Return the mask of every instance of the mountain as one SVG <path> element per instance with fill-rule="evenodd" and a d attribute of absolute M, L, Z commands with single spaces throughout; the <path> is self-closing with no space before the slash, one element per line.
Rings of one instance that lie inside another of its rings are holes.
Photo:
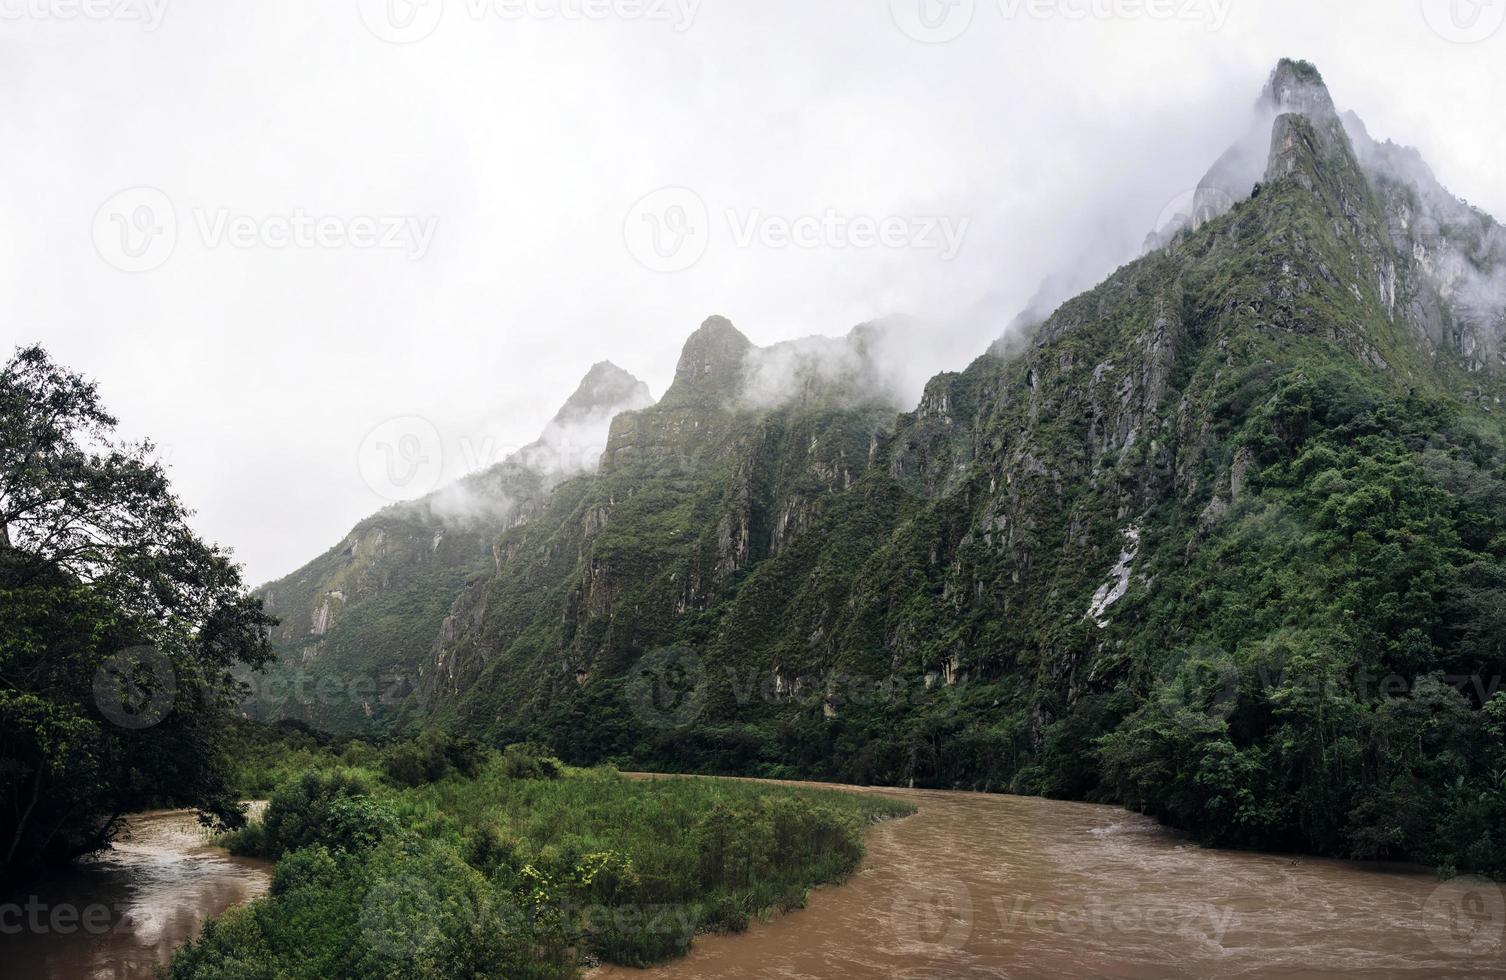
<path fill-rule="evenodd" d="M 619 413 L 652 403 L 646 385 L 608 361 L 595 364 L 536 440 L 501 462 L 414 501 L 393 504 L 360 522 L 338 544 L 297 571 L 256 591 L 280 622 L 271 635 L 277 664 L 265 674 L 248 677 L 254 693 L 243 707 L 258 719 L 293 718 L 331 730 L 377 733 L 387 730 L 413 688 L 447 611 L 468 580 L 483 576 L 492 564 L 492 542 L 500 532 L 529 518 L 558 483 L 595 466 L 610 420 Z"/>
<path fill-rule="evenodd" d="M 462 592 L 445 621 L 406 719 L 509 740 L 543 740 L 575 762 L 609 758 L 644 767 L 1015 791 L 1125 802 L 1216 843 L 1414 860 L 1501 873 L 1506 781 L 1498 760 L 1506 713 L 1506 417 L 1501 413 L 1506 257 L 1498 224 L 1444 192 L 1415 152 L 1372 140 L 1355 117 L 1340 114 L 1314 65 L 1282 60 L 1257 102 L 1250 133 L 1212 166 L 1189 220 L 1157 237 L 1150 251 L 1044 318 L 1029 316 L 965 370 L 933 377 L 915 409 L 896 415 L 871 364 L 863 329 L 841 340 L 763 351 L 716 317 L 687 341 L 672 388 L 657 406 L 615 418 L 599 472 L 561 483 L 529 521 L 498 536 L 494 571 Z"/>
<path fill-rule="evenodd" d="M 869 461 L 874 443 L 895 421 L 896 405 L 872 352 L 883 327 L 861 326 L 842 338 L 811 338 L 758 349 L 724 317 L 711 317 L 687 339 L 669 390 L 655 406 L 615 418 L 598 473 L 560 485 L 537 518 L 499 537 L 495 575 L 467 590 L 445 622 L 421 699 L 424 713 L 465 718 L 467 726 L 484 728 L 514 723 L 526 713 L 561 704 L 550 693 L 563 684 L 573 696 L 594 678 L 617 679 L 645 649 L 683 631 L 703 641 L 716 622 L 706 611 L 757 566 L 780 554 L 820 518 L 828 503 L 850 489 Z"/>

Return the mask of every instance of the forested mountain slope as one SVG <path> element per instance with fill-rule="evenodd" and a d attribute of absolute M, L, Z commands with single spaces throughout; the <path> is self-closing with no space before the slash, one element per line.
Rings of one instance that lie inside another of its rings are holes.
<path fill-rule="evenodd" d="M 692 335 L 664 401 L 615 420 L 601 472 L 562 484 L 533 519 L 500 535 L 494 574 L 465 591 L 444 623 L 410 718 L 503 737 L 544 739 L 576 761 L 610 756 L 641 765 L 1023 791 L 1125 801 L 1222 843 L 1394 856 L 1501 872 L 1506 780 L 1500 764 L 1506 695 L 1495 692 L 1506 666 L 1506 479 L 1501 396 L 1505 253 L 1499 225 L 1446 194 L 1413 151 L 1373 142 L 1354 117 L 1341 118 L 1314 67 L 1283 60 L 1256 106 L 1267 149 L 1249 188 L 1202 196 L 1190 223 L 1024 334 L 1011 334 L 963 371 L 933 378 L 915 411 L 895 416 L 865 392 L 865 375 L 813 356 L 778 400 L 746 397 L 767 356 L 719 317 Z M 1229 188 L 1245 166 L 1231 150 L 1204 184 Z"/>
<path fill-rule="evenodd" d="M 293 573 L 256 591 L 280 622 L 271 635 L 277 663 L 264 674 L 248 676 L 254 693 L 244 706 L 248 713 L 263 719 L 292 718 L 337 731 L 380 733 L 389 728 L 405 698 L 410 694 L 444 616 L 467 581 L 485 574 L 492 564 L 492 542 L 502 530 L 528 518 L 556 484 L 594 464 L 607 425 L 616 413 L 651 403 L 647 386 L 613 364 L 595 364 L 536 441 L 499 463 L 414 501 L 391 505 L 359 523 L 339 544 Z"/>

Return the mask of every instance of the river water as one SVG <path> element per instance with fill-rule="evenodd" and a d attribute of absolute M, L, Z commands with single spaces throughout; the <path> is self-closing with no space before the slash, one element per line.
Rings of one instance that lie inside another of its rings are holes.
<path fill-rule="evenodd" d="M 1112 807 L 1018 797 L 935 791 L 879 790 L 917 803 L 918 814 L 875 826 L 868 839 L 868 856 L 850 883 L 813 891 L 807 908 L 757 924 L 745 934 L 698 936 L 689 957 L 648 971 L 603 967 L 591 980 L 726 980 L 732 978 L 945 980 L 988 978 L 1506 977 L 1506 911 L 1500 886 L 1468 879 L 1447 883 L 1420 869 L 1199 848 L 1143 817 Z"/>
<path fill-rule="evenodd" d="M 807 908 L 760 923 L 744 934 L 699 936 L 689 957 L 650 971 L 603 967 L 592 980 L 725 980 L 729 978 L 944 980 L 972 978 L 1189 978 L 1222 977 L 1506 978 L 1506 900 L 1499 885 L 1465 879 L 1445 884 L 1422 869 L 1198 848 L 1145 818 L 1111 807 L 1016 797 L 933 791 L 875 790 L 918 804 L 917 815 L 880 824 L 870 832 L 867 858 L 848 884 L 813 891 Z M 234 858 L 208 845 L 189 812 L 138 814 L 113 850 L 0 909 L 0 977 L 59 980 L 147 978 L 212 915 L 264 894 L 271 876 L 268 863 Z"/>
<path fill-rule="evenodd" d="M 7 980 L 133 980 L 153 977 L 157 968 L 167 963 L 174 948 L 196 935 L 206 918 L 265 894 L 270 882 L 271 863 L 234 857 L 210 845 L 191 811 L 160 811 L 131 816 L 124 834 L 109 851 L 20 895 L 0 900 L 0 975 Z"/>

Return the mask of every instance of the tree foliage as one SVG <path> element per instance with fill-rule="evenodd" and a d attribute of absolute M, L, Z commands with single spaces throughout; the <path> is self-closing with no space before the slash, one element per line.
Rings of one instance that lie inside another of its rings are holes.
<path fill-rule="evenodd" d="M 266 660 L 265 631 L 271 621 L 243 587 L 239 571 L 226 553 L 199 540 L 149 443 L 128 444 L 115 437 L 116 420 L 103 408 L 96 384 L 55 364 L 40 347 L 20 349 L 0 373 L 0 877 L 69 859 L 108 844 L 125 813 L 157 804 L 199 808 L 208 820 L 234 823 L 240 814 L 226 783 L 223 733 L 236 692 L 230 671 L 237 666 L 259 667 Z"/>

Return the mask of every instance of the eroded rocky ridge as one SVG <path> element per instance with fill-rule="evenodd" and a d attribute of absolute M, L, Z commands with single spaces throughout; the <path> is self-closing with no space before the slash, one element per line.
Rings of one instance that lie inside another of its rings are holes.
<path fill-rule="evenodd" d="M 271 636 L 278 663 L 267 673 L 249 678 L 254 694 L 245 704 L 246 713 L 261 719 L 294 718 L 326 729 L 379 733 L 389 728 L 413 690 L 446 613 L 468 580 L 484 576 L 492 565 L 492 547 L 498 533 L 525 521 L 542 506 L 555 484 L 596 466 L 605 429 L 616 414 L 652 403 L 647 386 L 616 366 L 603 361 L 593 366 L 536 440 L 503 461 L 416 500 L 391 505 L 359 523 L 341 542 L 299 570 L 258 590 L 269 611 L 281 620 Z"/>

